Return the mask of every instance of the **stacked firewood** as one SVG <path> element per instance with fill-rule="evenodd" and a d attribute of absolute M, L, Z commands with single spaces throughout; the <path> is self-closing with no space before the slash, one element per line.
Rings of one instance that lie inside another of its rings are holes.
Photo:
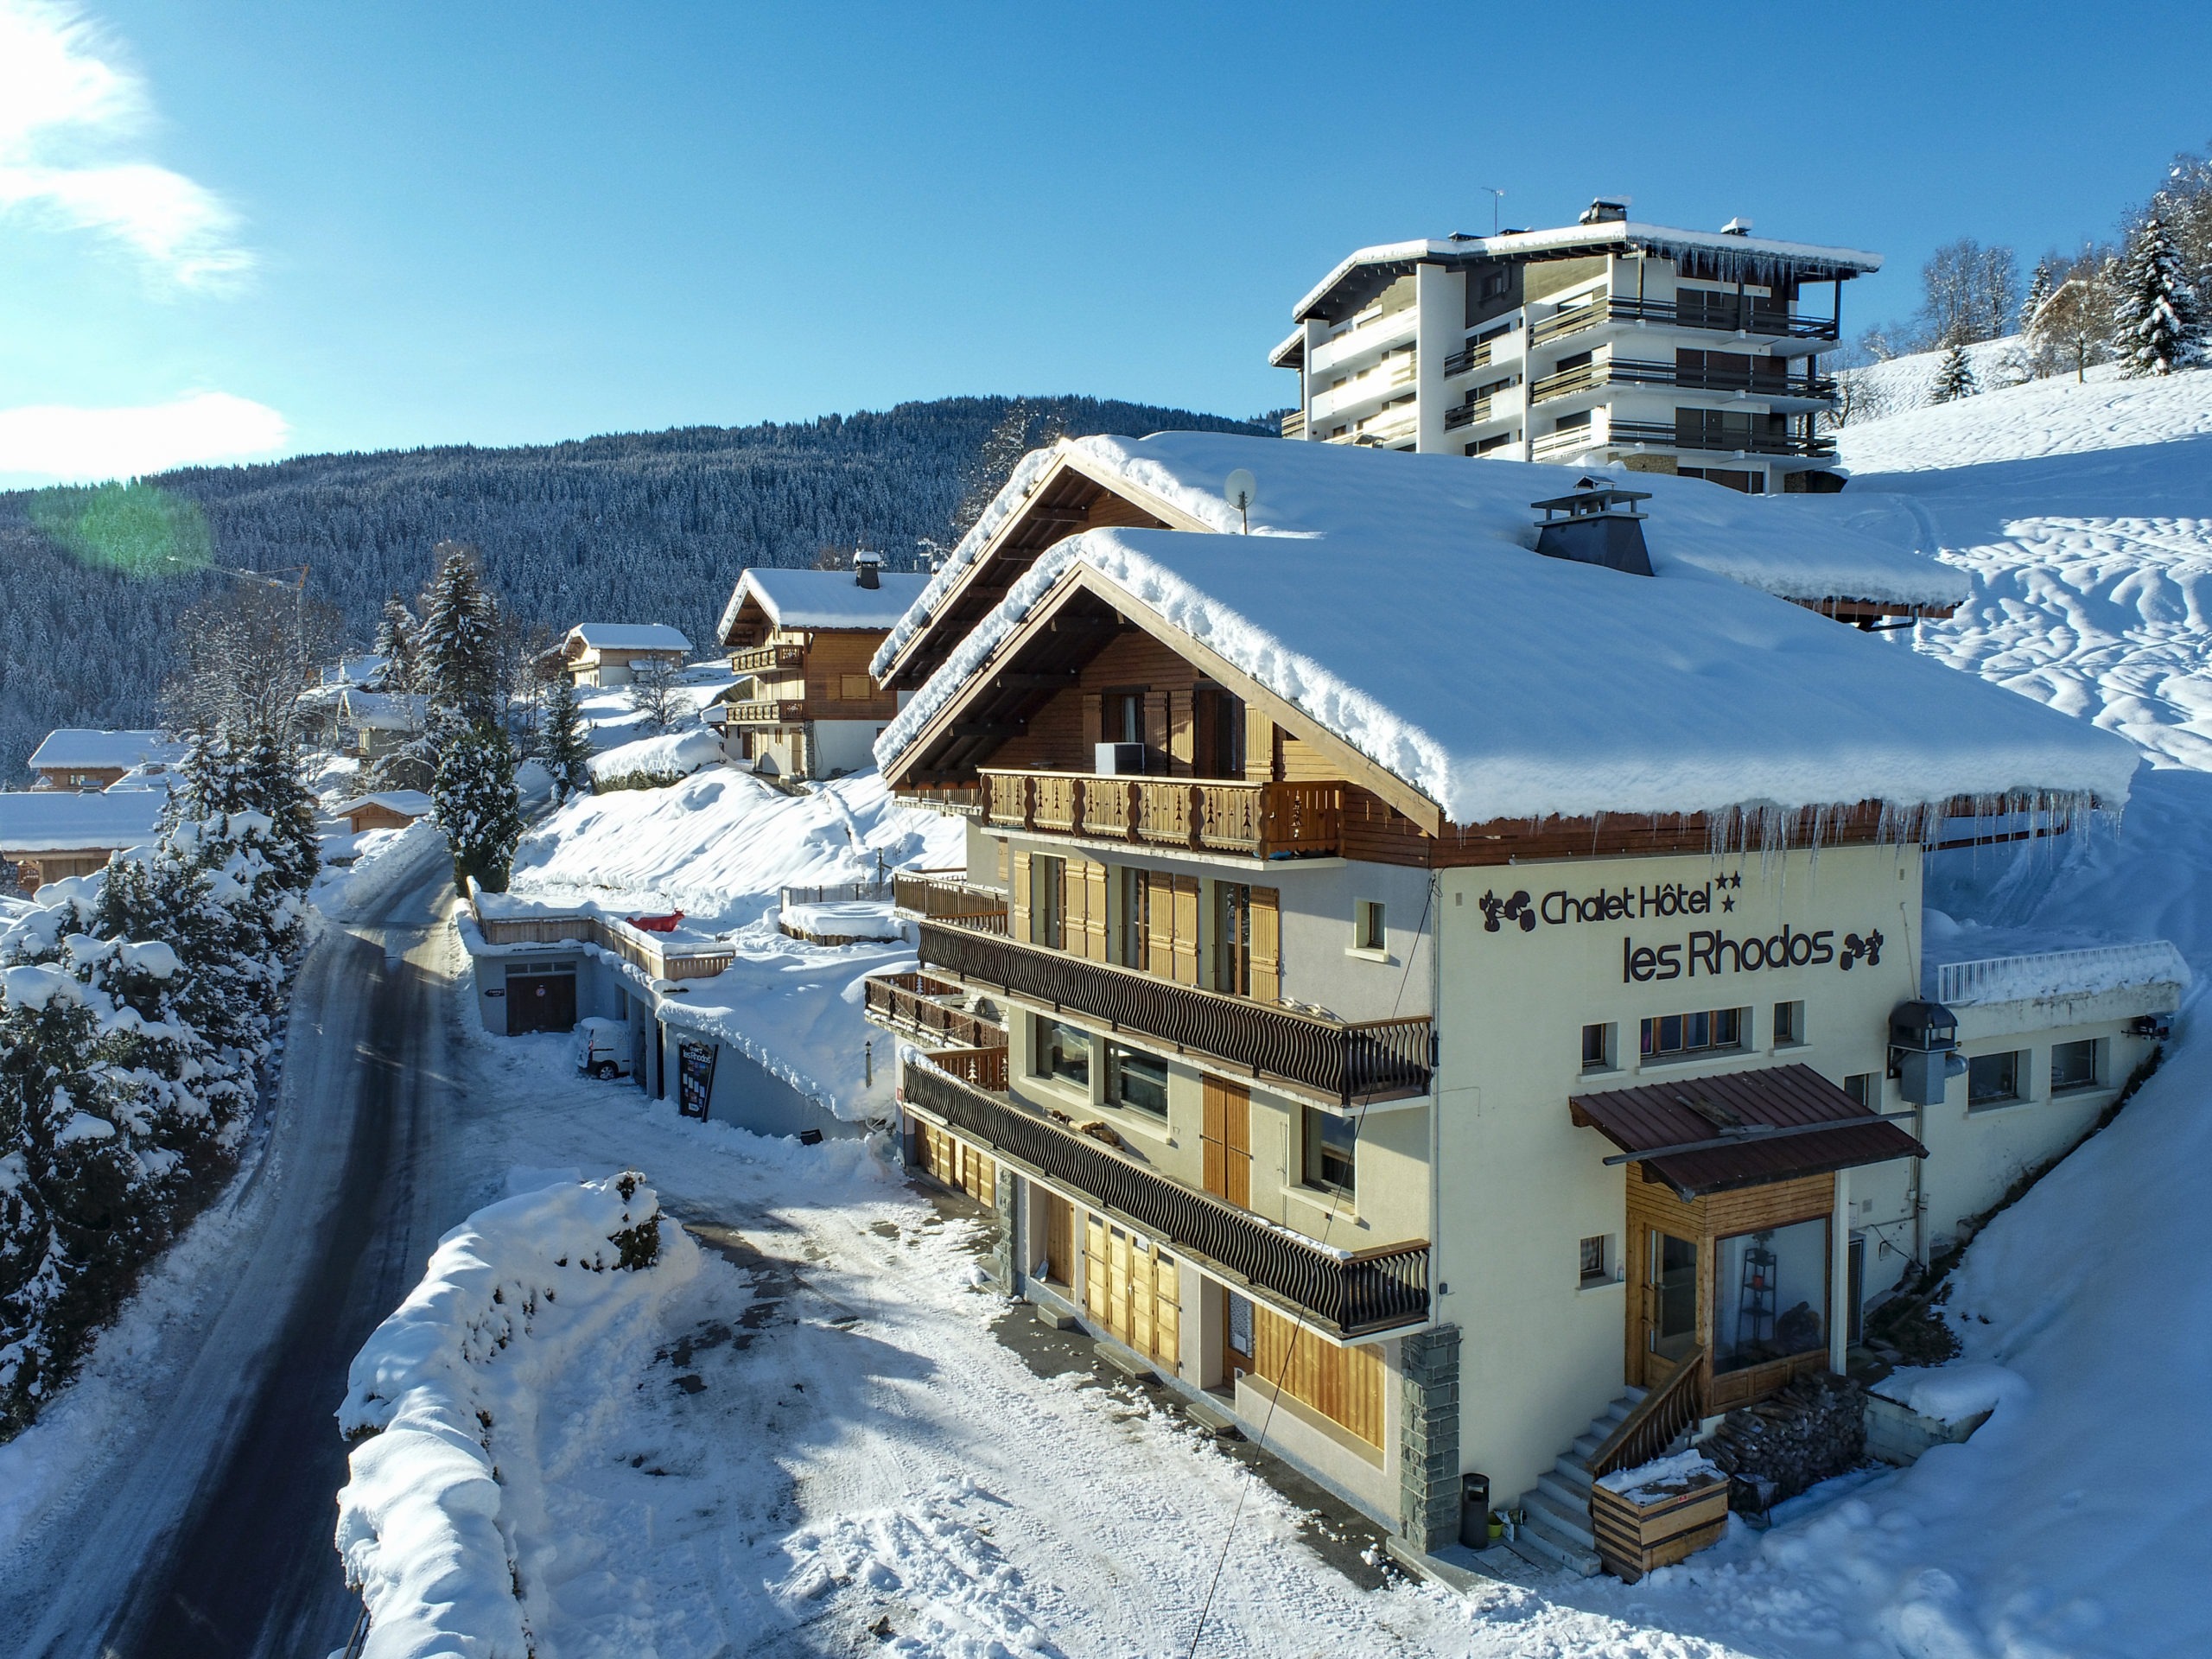
<path fill-rule="evenodd" d="M 1847 1378 L 1820 1374 L 1800 1376 L 1765 1400 L 1729 1413 L 1719 1430 L 1700 1447 L 1713 1462 L 1731 1476 L 1731 1508 L 1761 1515 L 1774 1503 L 1797 1495 L 1820 1481 L 1845 1471 L 1864 1460 L 1866 1439 L 1863 1391 Z"/>

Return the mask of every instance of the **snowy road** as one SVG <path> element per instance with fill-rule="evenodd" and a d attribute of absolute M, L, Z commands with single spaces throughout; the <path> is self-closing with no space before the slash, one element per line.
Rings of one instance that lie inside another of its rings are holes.
<path fill-rule="evenodd" d="M 52 1488 L 30 1513 L 3 1516 L 16 1553 L 0 1564 L 0 1626 L 11 1655 L 153 1656 L 321 1656 L 343 1643 L 359 1605 L 346 1593 L 329 1540 L 345 1458 L 331 1418 L 352 1353 L 418 1274 L 438 1233 L 467 1210 L 437 1154 L 452 1072 L 423 961 L 436 961 L 447 874 L 442 850 L 374 908 L 373 923 L 332 929 L 305 958 L 295 993 L 284 1083 L 261 1160 L 150 1279 L 130 1328 L 102 1346 L 77 1389 L 43 1422 L 45 1464 L 0 1475 Z"/>

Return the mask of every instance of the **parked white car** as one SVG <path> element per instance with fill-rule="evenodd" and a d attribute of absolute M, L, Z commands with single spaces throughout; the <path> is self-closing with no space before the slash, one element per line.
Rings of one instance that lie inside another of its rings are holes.
<path fill-rule="evenodd" d="M 632 1072 L 630 1027 L 623 1021 L 599 1017 L 589 1017 L 578 1021 L 578 1071 L 601 1079 L 631 1076 Z"/>

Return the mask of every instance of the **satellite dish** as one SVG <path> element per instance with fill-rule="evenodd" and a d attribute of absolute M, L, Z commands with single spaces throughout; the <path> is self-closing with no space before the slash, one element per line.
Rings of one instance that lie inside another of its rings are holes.
<path fill-rule="evenodd" d="M 1226 478 L 1224 486 L 1224 499 L 1239 511 L 1245 531 L 1249 534 L 1249 512 L 1256 501 L 1256 480 L 1249 470 L 1241 467 L 1232 471 Z"/>

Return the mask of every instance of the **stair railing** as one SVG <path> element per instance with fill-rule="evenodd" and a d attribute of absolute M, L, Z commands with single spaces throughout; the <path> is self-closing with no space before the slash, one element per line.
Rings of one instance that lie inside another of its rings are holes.
<path fill-rule="evenodd" d="M 1592 1455 L 1589 1465 L 1593 1480 L 1623 1469 L 1636 1467 L 1660 1457 L 1676 1437 L 1702 1416 L 1701 1375 L 1707 1350 L 1700 1346 L 1688 1355 L 1668 1381 L 1647 1394 Z"/>

